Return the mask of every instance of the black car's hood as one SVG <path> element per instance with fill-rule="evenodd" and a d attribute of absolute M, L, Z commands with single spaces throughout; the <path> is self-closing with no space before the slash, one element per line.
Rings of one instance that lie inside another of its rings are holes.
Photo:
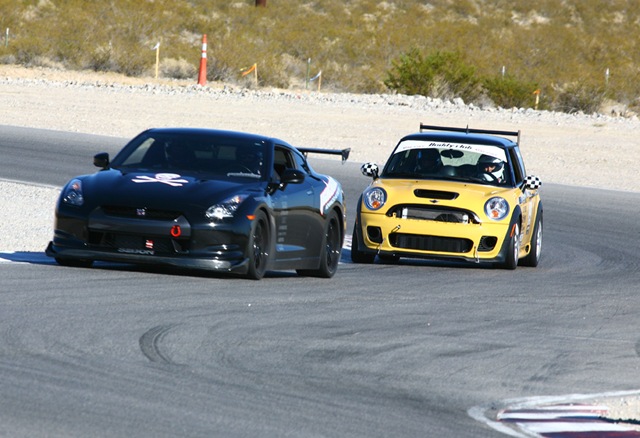
<path fill-rule="evenodd" d="M 84 200 L 91 208 L 101 205 L 123 205 L 141 207 L 150 207 L 175 210 L 184 210 L 194 208 L 207 208 L 212 204 L 223 200 L 237 193 L 259 191 L 265 183 L 260 181 L 247 179 L 205 179 L 201 176 L 173 173 L 153 173 L 145 171 L 129 171 L 125 172 L 114 169 L 109 169 L 82 178 Z"/>

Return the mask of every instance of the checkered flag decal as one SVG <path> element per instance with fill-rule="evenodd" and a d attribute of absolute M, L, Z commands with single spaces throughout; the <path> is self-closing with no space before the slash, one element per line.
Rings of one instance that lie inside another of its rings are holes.
<path fill-rule="evenodd" d="M 540 188 L 542 184 L 541 180 L 538 177 L 534 176 L 527 176 L 525 180 L 525 186 L 532 190 L 536 190 Z"/>
<path fill-rule="evenodd" d="M 366 163 L 361 166 L 361 172 L 366 176 L 372 177 L 376 177 L 378 173 L 378 166 L 374 163 Z"/>

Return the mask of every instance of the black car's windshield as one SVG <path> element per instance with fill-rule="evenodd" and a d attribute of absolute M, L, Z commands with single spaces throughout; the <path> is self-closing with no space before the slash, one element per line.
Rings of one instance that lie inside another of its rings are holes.
<path fill-rule="evenodd" d="M 437 179 L 462 181 L 494 185 L 510 185 L 512 180 L 504 148 L 495 146 L 471 144 L 449 143 L 415 140 L 407 140 L 399 144 L 384 168 L 381 177 L 393 178 Z"/>
<path fill-rule="evenodd" d="M 155 132 L 151 131 L 138 137 L 125 147 L 122 152 L 114 158 L 111 167 L 123 170 L 136 170 L 153 172 L 196 173 L 211 177 L 233 177 L 259 179 L 265 177 L 265 146 L 263 142 L 212 135 L 192 135 L 180 133 Z"/>

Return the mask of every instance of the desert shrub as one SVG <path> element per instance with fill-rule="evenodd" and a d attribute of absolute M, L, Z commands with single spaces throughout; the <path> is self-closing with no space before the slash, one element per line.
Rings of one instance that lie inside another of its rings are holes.
<path fill-rule="evenodd" d="M 142 47 L 137 44 L 121 44 L 120 49 L 116 51 L 114 51 L 110 59 L 112 67 L 112 71 L 124 74 L 124 75 L 134 77 L 140 76 L 150 71 L 154 64 L 154 60 L 148 47 Z"/>
<path fill-rule="evenodd" d="M 207 65 L 207 79 L 213 81 L 236 83 L 238 76 L 238 69 L 226 63 L 226 60 L 213 56 L 208 58 Z"/>
<path fill-rule="evenodd" d="M 168 58 L 161 61 L 159 67 L 160 73 L 162 77 L 174 79 L 183 79 L 196 78 L 198 72 L 194 64 L 182 58 L 178 59 Z"/>
<path fill-rule="evenodd" d="M 15 56 L 11 54 L 0 54 L 0 64 L 7 64 L 5 65 L 12 64 L 16 64 L 17 60 Z"/>
<path fill-rule="evenodd" d="M 113 55 L 113 51 L 111 45 L 103 45 L 97 47 L 88 55 L 86 60 L 85 67 L 94 71 L 114 71 L 117 70 L 112 57 Z"/>
<path fill-rule="evenodd" d="M 527 108 L 534 107 L 535 103 L 535 97 L 534 93 L 538 88 L 538 84 L 519 80 L 510 75 L 500 76 L 486 78 L 483 82 L 483 86 L 487 95 L 495 105 L 505 108 L 510 108 L 514 107 L 523 108 Z"/>
<path fill-rule="evenodd" d="M 284 64 L 279 56 L 275 56 L 273 57 L 269 57 L 260 61 L 260 68 L 258 72 L 258 84 L 265 83 L 273 87 L 285 89 L 289 87 L 290 83 L 289 75 L 284 67 Z"/>
<path fill-rule="evenodd" d="M 556 97 L 552 104 L 552 109 L 563 112 L 570 113 L 575 113 L 580 112 L 588 114 L 597 112 L 603 103 L 606 96 L 604 87 L 577 82 L 560 87 L 556 91 Z"/>
<path fill-rule="evenodd" d="M 46 56 L 46 50 L 38 41 L 28 38 L 15 40 L 12 46 L 13 52 L 15 54 L 15 58 L 18 64 L 24 65 L 29 67 L 32 66 L 37 65 L 38 60 Z"/>
<path fill-rule="evenodd" d="M 460 54 L 453 52 L 436 52 L 425 57 L 419 50 L 414 48 L 394 61 L 392 69 L 387 72 L 387 77 L 384 82 L 388 88 L 404 94 L 429 96 L 440 98 L 452 98 L 457 97 L 461 98 L 466 102 L 472 102 L 480 96 L 480 80 L 476 75 L 473 67 L 464 63 Z"/>
<path fill-rule="evenodd" d="M 268 58 L 266 59 L 261 59 L 257 62 L 242 68 L 241 70 L 237 70 L 236 75 L 235 82 L 247 88 L 253 88 L 257 86 L 266 86 L 287 89 L 289 86 L 289 77 L 276 58 Z M 256 65 L 254 70 L 253 64 Z"/>

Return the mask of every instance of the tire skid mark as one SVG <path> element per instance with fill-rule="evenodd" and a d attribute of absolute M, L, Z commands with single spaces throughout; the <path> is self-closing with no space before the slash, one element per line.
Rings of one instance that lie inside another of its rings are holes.
<path fill-rule="evenodd" d="M 143 334 L 139 339 L 139 343 L 141 351 L 151 362 L 165 364 L 176 365 L 167 355 L 162 352 L 161 347 L 161 343 L 166 334 L 176 327 L 176 324 L 168 324 L 166 325 L 160 325 L 152 328 Z"/>

